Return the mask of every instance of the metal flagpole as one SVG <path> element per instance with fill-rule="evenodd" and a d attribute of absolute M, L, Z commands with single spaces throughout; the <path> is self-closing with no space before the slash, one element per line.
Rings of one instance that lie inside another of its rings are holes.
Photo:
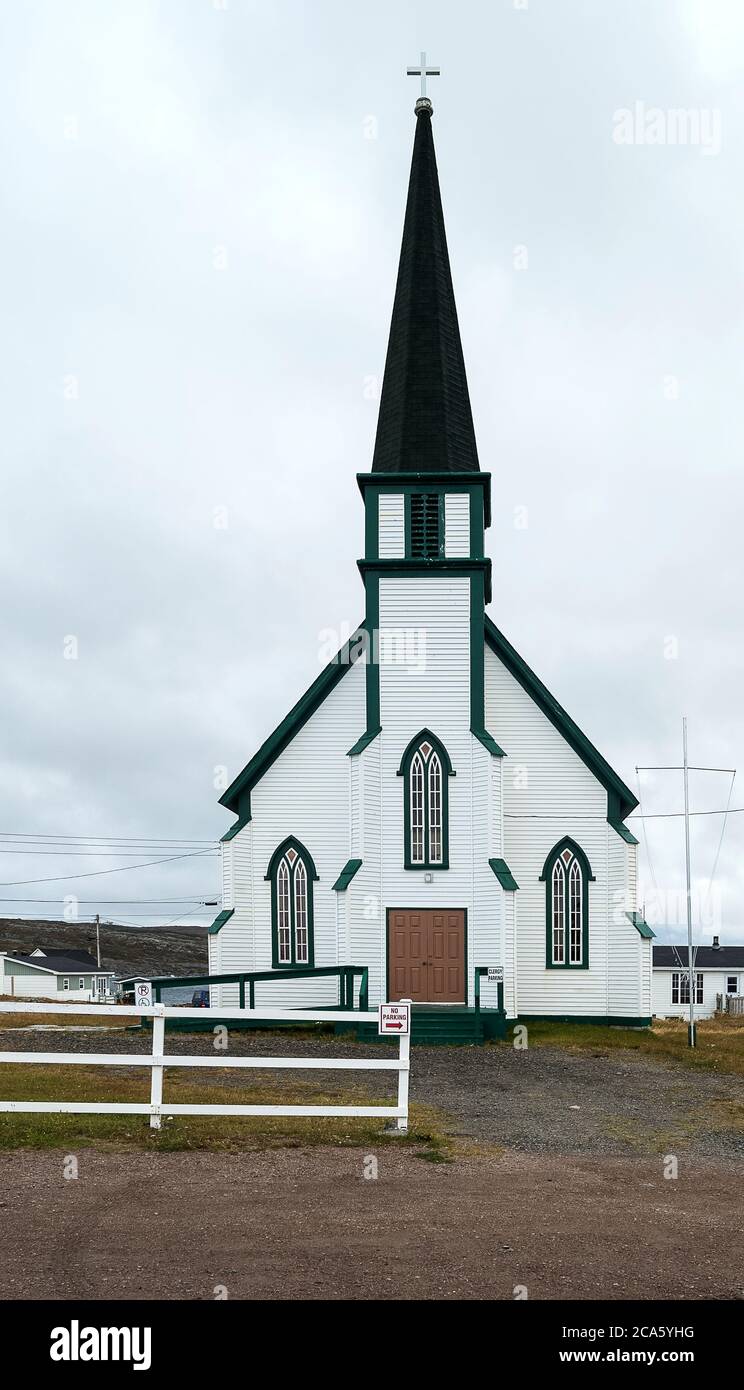
<path fill-rule="evenodd" d="M 687 919 L 689 1007 L 688 1045 L 696 1048 L 695 999 L 695 979 L 692 922 L 692 908 L 689 797 L 688 775 L 690 770 L 709 772 L 728 772 L 735 776 L 735 770 L 728 768 L 696 767 L 691 768 L 688 762 L 687 739 L 687 718 L 683 717 L 683 763 L 681 768 L 669 765 L 636 767 L 637 774 L 643 771 L 683 771 L 684 791 L 685 844 Z M 713 872 L 717 866 L 718 858 L 717 854 Z M 684 970 L 680 969 L 680 978 L 684 976 Z M 723 815 L 729 814 L 727 808 Z M 643 817 L 645 833 L 645 817 Z"/>
<path fill-rule="evenodd" d="M 691 881 L 689 805 L 688 776 L 687 719 L 683 716 L 683 758 L 684 792 L 685 840 L 687 917 L 689 996 L 688 1046 L 695 1048 L 696 1044 L 696 1033 L 694 1013 L 695 994 L 694 987 Z"/>

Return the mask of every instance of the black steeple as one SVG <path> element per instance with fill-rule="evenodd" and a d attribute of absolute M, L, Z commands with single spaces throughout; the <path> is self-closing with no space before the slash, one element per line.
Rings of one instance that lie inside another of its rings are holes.
<path fill-rule="evenodd" d="M 375 473 L 476 472 L 479 465 L 447 247 L 432 130 L 432 105 L 424 97 L 416 103 L 416 128 L 403 236 L 372 468 Z"/>

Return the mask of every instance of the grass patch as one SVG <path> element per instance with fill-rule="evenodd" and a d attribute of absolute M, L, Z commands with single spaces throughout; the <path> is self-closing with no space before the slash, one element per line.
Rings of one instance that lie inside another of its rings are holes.
<path fill-rule="evenodd" d="M 685 1020 L 656 1020 L 650 1029 L 615 1028 L 602 1025 L 551 1022 L 530 1022 L 526 1024 L 529 1046 L 557 1046 L 573 1052 L 589 1051 L 596 1055 L 606 1056 L 619 1051 L 632 1053 L 696 1070 L 744 1075 L 744 1020 L 724 1018 L 700 1021 L 697 1027 L 697 1047 L 693 1049 L 687 1046 L 687 1026 Z M 507 1036 L 506 1045 L 511 1045 L 511 1024 Z M 490 1045 L 503 1046 L 503 1042 Z"/>
<path fill-rule="evenodd" d="M 375 1117 L 164 1116 L 161 1130 L 150 1130 L 148 1116 L 128 1115 L 0 1114 L 0 1150 L 93 1147 L 105 1151 L 192 1151 L 233 1152 L 321 1146 L 404 1145 L 429 1162 L 448 1162 L 458 1149 L 450 1130 L 450 1119 L 432 1107 L 414 1104 L 410 1109 L 408 1134 L 398 1137 L 389 1117 Z M 283 1072 L 269 1082 L 244 1083 L 244 1074 L 235 1069 L 213 1069 L 201 1073 L 180 1068 L 165 1069 L 164 1096 L 175 1103 L 393 1105 L 394 1075 L 386 1098 L 328 1080 L 295 1079 Z M 132 1068 L 109 1069 L 81 1066 L 0 1065 L 0 1095 L 7 1100 L 145 1101 L 149 1099 L 149 1071 Z"/>
<path fill-rule="evenodd" d="M 676 1116 L 663 1130 L 630 1116 L 610 1116 L 603 1126 L 605 1132 L 611 1137 L 631 1147 L 640 1153 L 674 1153 L 682 1149 L 699 1134 L 708 1132 L 744 1134 L 744 1104 L 739 1099 L 717 1098 L 701 1106 L 696 1106 L 683 1116 Z"/>
<path fill-rule="evenodd" d="M 60 1028 L 73 1026 L 91 1028 L 112 1027 L 125 1028 L 136 1023 L 136 1019 L 131 1016 L 122 1016 L 115 1005 L 106 1005 L 106 1014 L 92 1015 L 75 1014 L 75 1001 L 64 1000 L 28 999 L 19 1000 L 17 996 L 0 995 L 0 1002 L 20 1005 L 24 1003 L 45 1004 L 61 1004 L 65 1006 L 65 1013 L 4 1013 L 0 1013 L 0 1030 L 37 1027 L 41 1025 Z"/>

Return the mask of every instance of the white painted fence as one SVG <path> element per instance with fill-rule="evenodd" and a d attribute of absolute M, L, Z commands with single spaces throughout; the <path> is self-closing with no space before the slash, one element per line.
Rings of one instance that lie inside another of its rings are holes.
<path fill-rule="evenodd" d="M 0 1013 L 80 1016 L 103 1015 L 110 1021 L 123 1016 L 152 1017 L 152 1054 L 126 1054 L 0 1051 L 0 1063 L 142 1067 L 151 1069 L 150 1102 L 10 1101 L 0 1099 L 0 1113 L 72 1113 L 149 1115 L 151 1128 L 160 1128 L 162 1115 L 293 1116 L 363 1117 L 396 1119 L 398 1131 L 405 1132 L 408 1126 L 410 1034 L 400 1036 L 398 1056 L 374 1058 L 185 1056 L 165 1053 L 165 1022 L 166 1018 L 205 1020 L 213 1013 L 216 1025 L 231 1019 L 250 1019 L 258 1023 L 281 1019 L 299 1023 L 378 1023 L 378 1012 L 324 1011 L 315 1014 L 305 1010 L 194 1009 L 160 1005 L 144 1009 L 131 1006 L 74 1005 L 0 1002 Z M 394 1071 L 398 1073 L 398 1093 L 396 1106 L 184 1104 L 169 1103 L 163 1099 L 163 1067 L 365 1071 Z"/>

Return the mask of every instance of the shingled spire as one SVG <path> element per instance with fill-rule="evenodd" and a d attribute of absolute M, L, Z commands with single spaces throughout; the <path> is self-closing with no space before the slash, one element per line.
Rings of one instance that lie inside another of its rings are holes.
<path fill-rule="evenodd" d="M 423 97 L 416 102 L 416 129 L 400 260 L 382 392 L 372 470 L 381 473 L 440 472 L 471 473 L 479 470 L 478 458 L 449 261 L 433 139 L 431 102 Z"/>

